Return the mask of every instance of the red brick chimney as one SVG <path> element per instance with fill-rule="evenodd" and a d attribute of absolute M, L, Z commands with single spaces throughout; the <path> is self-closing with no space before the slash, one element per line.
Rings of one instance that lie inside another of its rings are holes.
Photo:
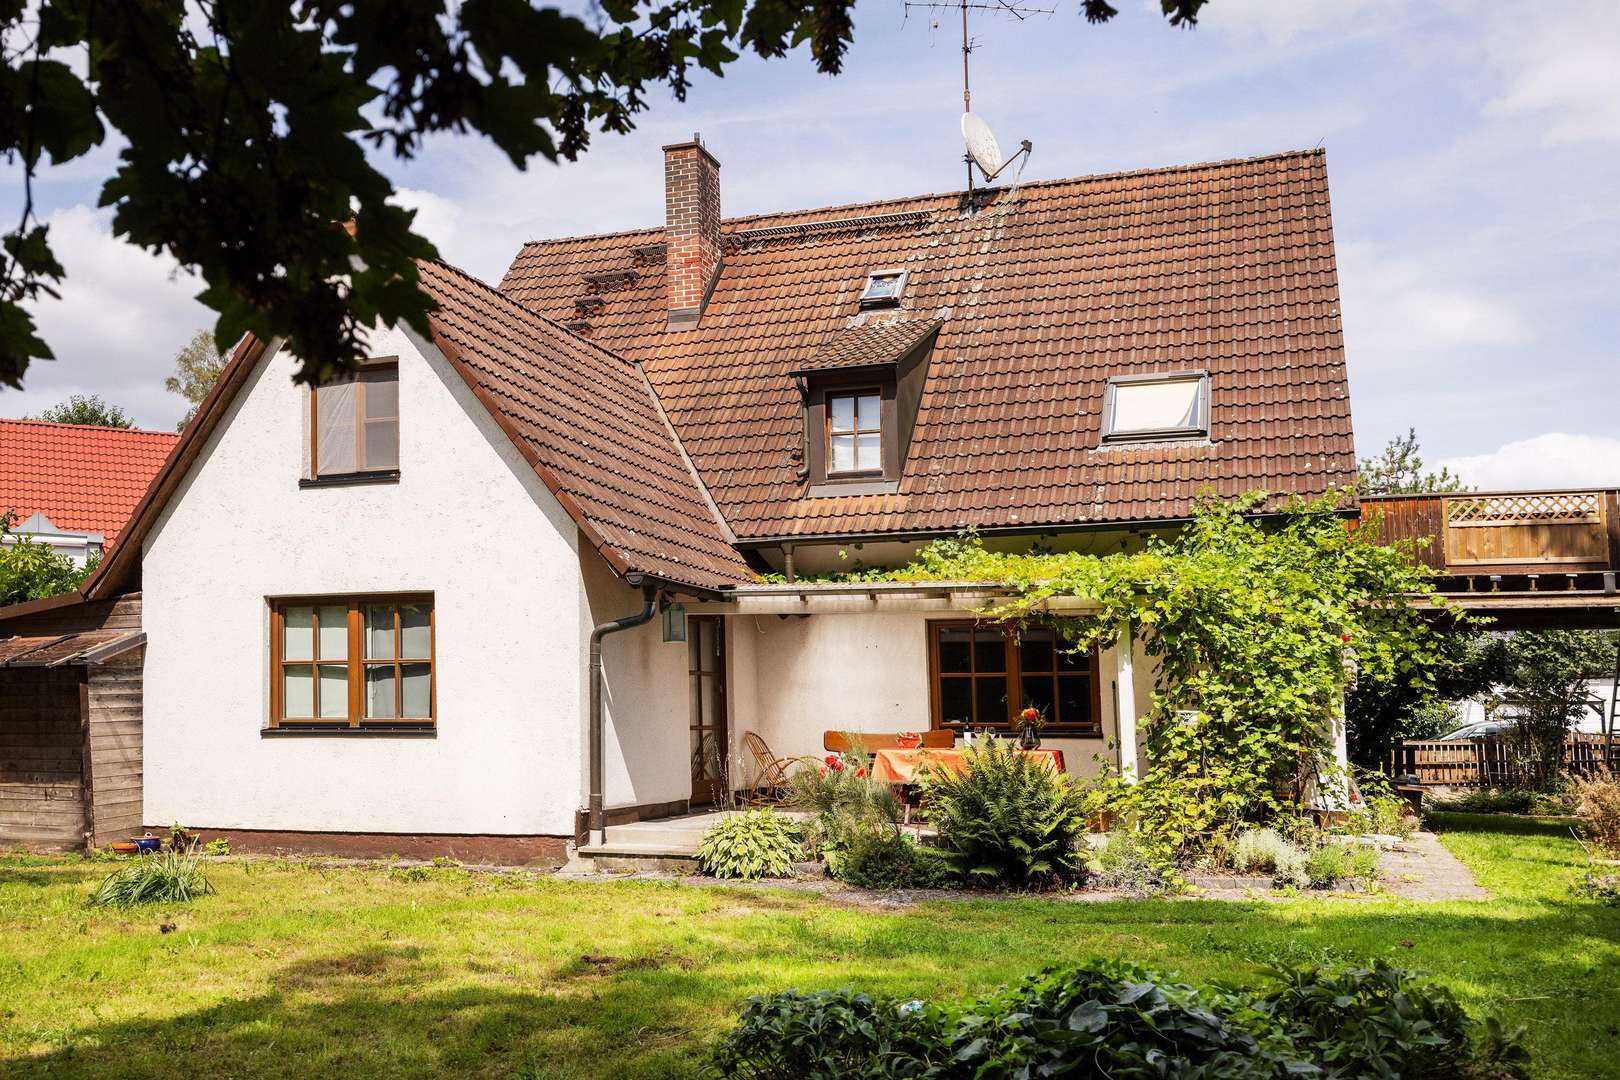
<path fill-rule="evenodd" d="M 685 329 L 696 325 L 720 272 L 722 257 L 719 175 L 720 164 L 694 134 L 694 140 L 664 146 L 666 195 L 666 259 L 668 328 Z"/>

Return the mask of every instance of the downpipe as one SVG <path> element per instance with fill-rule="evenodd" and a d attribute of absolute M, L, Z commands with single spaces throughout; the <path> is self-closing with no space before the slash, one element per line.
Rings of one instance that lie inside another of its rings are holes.
<path fill-rule="evenodd" d="M 588 841 L 592 846 L 605 843 L 603 684 L 602 641 L 607 635 L 640 626 L 652 620 L 657 611 L 657 586 L 653 580 L 630 578 L 630 584 L 641 584 L 644 601 L 643 609 L 636 614 L 599 624 L 592 629 L 589 639 L 589 750 Z"/>

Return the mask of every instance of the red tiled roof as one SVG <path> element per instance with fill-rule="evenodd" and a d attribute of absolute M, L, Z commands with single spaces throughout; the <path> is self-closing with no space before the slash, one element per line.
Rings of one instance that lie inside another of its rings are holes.
<path fill-rule="evenodd" d="M 508 270 L 500 289 L 554 320 L 586 318 L 592 340 L 642 365 L 715 502 L 740 539 L 1161 520 L 1185 516 L 1200 490 L 1234 495 L 1258 488 L 1311 495 L 1352 480 L 1354 460 L 1325 160 L 1319 151 L 1228 162 L 1031 184 L 969 216 L 961 193 L 728 220 L 723 271 L 697 328 L 668 331 L 660 229 L 526 244 Z M 868 272 L 892 267 L 910 270 L 903 307 L 913 317 L 943 316 L 898 494 L 804 498 L 793 452 L 802 438 L 799 395 L 789 375 L 854 317 Z M 1203 369 L 1211 375 L 1211 442 L 1100 448 L 1103 387 L 1112 374 Z M 588 290 L 602 298 L 583 309 L 575 303 Z"/>
<path fill-rule="evenodd" d="M 570 333 L 472 277 L 442 263 L 422 263 L 421 287 L 440 304 L 431 318 L 435 340 L 603 554 L 622 573 L 638 572 L 676 582 L 711 588 L 753 579 L 751 571 L 730 543 L 694 479 L 638 366 Z"/>
<path fill-rule="evenodd" d="M 902 360 L 944 323 L 941 318 L 882 320 L 873 320 L 835 332 L 812 352 L 797 368 L 802 371 L 816 371 L 896 362 Z"/>
<path fill-rule="evenodd" d="M 109 545 L 115 541 L 140 498 L 180 437 L 171 433 L 55 423 L 30 420 L 0 419 L 0 510 L 15 510 L 19 522 L 38 511 L 63 530 L 102 534 Z"/>

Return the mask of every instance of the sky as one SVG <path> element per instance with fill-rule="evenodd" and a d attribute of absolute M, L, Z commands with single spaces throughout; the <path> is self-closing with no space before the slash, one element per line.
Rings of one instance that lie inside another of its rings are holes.
<path fill-rule="evenodd" d="M 1357 450 L 1366 456 L 1415 427 L 1429 466 L 1446 465 L 1480 488 L 1620 484 L 1620 27 L 1609 0 L 1210 0 L 1196 30 L 1172 29 L 1151 0 L 1114 0 L 1122 14 L 1102 27 L 1084 23 L 1075 0 L 1032 0 L 1057 11 L 1024 18 L 973 12 L 973 105 L 1008 148 L 1027 137 L 1036 147 L 1024 177 L 1045 179 L 1326 147 Z M 579 162 L 516 169 L 484 141 L 440 136 L 412 163 L 382 163 L 444 258 L 493 283 L 524 240 L 660 224 L 663 144 L 700 134 L 722 163 L 722 202 L 727 215 L 819 206 L 961 188 L 959 15 L 889 0 L 862 0 L 843 74 L 817 75 L 805 49 L 769 62 L 748 56 L 720 78 L 700 76 L 684 103 L 659 93 L 630 136 L 599 135 Z M 171 429 L 187 406 L 161 386 L 176 353 L 213 315 L 191 298 L 199 286 L 165 259 L 116 241 L 95 201 L 116 151 L 108 146 L 45 177 L 35 190 L 69 280 L 36 314 L 58 360 L 33 366 L 22 391 L 0 389 L 0 417 L 31 414 L 74 393 L 95 393 L 123 407 L 144 427 Z"/>

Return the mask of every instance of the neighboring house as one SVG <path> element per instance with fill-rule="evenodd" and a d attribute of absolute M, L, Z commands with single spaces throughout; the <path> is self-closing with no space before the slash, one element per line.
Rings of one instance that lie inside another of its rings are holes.
<path fill-rule="evenodd" d="M 115 542 L 128 517 L 180 437 L 172 433 L 0 418 L 0 512 L 14 511 L 13 533 L 46 545 L 80 565 Z"/>
<path fill-rule="evenodd" d="M 737 740 L 755 730 L 781 754 L 819 753 L 824 731 L 999 727 L 1028 699 L 1051 708 L 1047 738 L 1079 773 L 1102 759 L 1135 766 L 1135 718 L 1148 706 L 1152 677 L 1138 646 L 1069 659 L 1037 628 L 1019 641 L 973 619 L 984 585 L 827 585 L 801 575 L 904 561 L 927 540 L 974 527 L 989 543 L 1115 550 L 1184 521 L 1200 491 L 1318 494 L 1353 480 L 1354 458 L 1324 155 L 1318 152 L 1024 185 L 1014 193 L 953 194 L 735 219 L 720 216 L 719 163 L 696 141 L 665 148 L 665 227 L 524 245 L 497 289 L 439 263 L 422 265 L 422 286 L 438 303 L 430 337 L 384 327 L 359 377 L 313 390 L 291 382 L 296 360 L 275 342 L 245 341 L 85 594 L 90 605 L 139 589 L 144 603 L 144 818 L 226 832 L 236 844 L 554 860 L 585 830 L 593 799 L 611 821 L 684 812 L 748 773 Z"/>

